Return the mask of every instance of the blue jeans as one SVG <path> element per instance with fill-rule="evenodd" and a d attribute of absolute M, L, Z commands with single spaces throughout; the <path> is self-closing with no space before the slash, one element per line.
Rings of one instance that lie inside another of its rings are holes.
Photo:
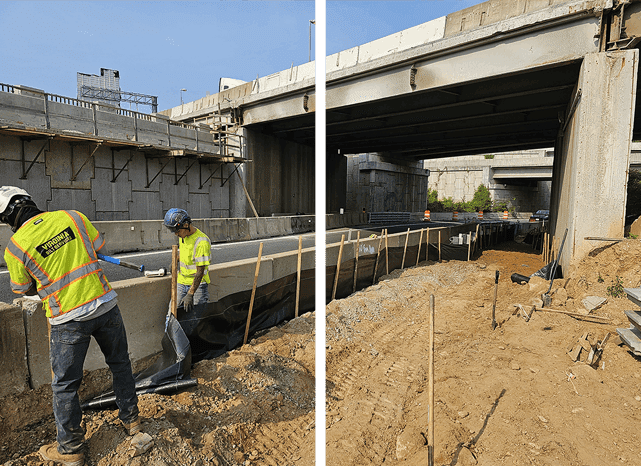
<path fill-rule="evenodd" d="M 199 286 L 194 294 L 194 299 L 193 304 L 195 306 L 208 303 L 209 299 L 208 284 L 203 281 Z M 177 302 L 179 306 L 182 299 L 188 292 L 192 285 L 186 285 L 178 283 L 177 286 Z M 171 312 L 171 302 L 170 300 L 168 312 Z"/>
<path fill-rule="evenodd" d="M 116 306 L 105 314 L 85 322 L 72 321 L 51 327 L 50 348 L 50 357 L 54 378 L 52 382 L 53 398 L 53 409 L 57 431 L 58 451 L 63 454 L 77 453 L 84 443 L 85 429 L 81 426 L 82 416 L 78 393 L 83 374 L 83 366 L 92 335 L 98 344 L 113 375 L 113 387 L 119 409 L 119 417 L 123 423 L 130 423 L 138 417 L 139 411 L 125 330 L 119 308 Z"/>

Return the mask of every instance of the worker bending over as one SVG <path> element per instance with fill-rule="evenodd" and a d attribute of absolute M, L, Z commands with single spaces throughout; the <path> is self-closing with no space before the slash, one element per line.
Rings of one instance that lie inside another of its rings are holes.
<path fill-rule="evenodd" d="M 0 190 L 0 221 L 10 226 L 14 233 L 5 251 L 4 257 L 10 274 L 12 292 L 28 295 L 39 295 L 50 324 L 50 357 L 52 372 L 53 409 L 57 431 L 57 442 L 41 447 L 39 453 L 43 459 L 69 466 L 81 466 L 85 463 L 83 449 L 85 430 L 81 424 L 82 414 L 78 393 L 83 376 L 83 366 L 92 335 L 98 344 L 113 375 L 113 386 L 120 419 L 131 436 L 142 430 L 125 329 L 117 302 L 117 296 L 107 280 L 98 262 L 97 253 L 104 245 L 104 240 L 96 229 L 82 213 L 71 210 L 44 212 L 39 210 L 28 193 L 18 187 L 2 186 Z"/>
<path fill-rule="evenodd" d="M 192 225 L 192 220 L 184 209 L 172 208 L 165 214 L 164 225 L 179 237 L 179 273 L 177 279 L 177 301 L 178 305 L 182 304 L 186 312 L 190 312 L 195 305 L 206 304 L 209 300 L 208 285 L 210 281 L 208 270 L 211 260 L 211 243 L 209 237 Z"/>

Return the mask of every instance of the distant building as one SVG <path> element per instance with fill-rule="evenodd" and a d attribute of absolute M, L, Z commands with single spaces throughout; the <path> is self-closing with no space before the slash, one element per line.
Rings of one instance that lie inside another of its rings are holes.
<path fill-rule="evenodd" d="M 88 100 L 116 107 L 120 107 L 121 97 L 120 80 L 119 71 L 103 68 L 100 71 L 100 76 L 77 72 L 77 87 L 78 99 L 83 100 Z"/>

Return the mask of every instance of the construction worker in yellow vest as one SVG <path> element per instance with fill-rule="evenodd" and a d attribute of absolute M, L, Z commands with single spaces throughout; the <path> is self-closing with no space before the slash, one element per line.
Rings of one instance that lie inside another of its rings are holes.
<path fill-rule="evenodd" d="M 193 226 L 191 218 L 185 210 L 177 208 L 170 208 L 164 218 L 164 225 L 171 231 L 180 238 L 179 243 L 179 265 L 177 303 L 183 306 L 186 312 L 191 312 L 194 306 L 206 304 L 209 300 L 208 286 L 210 282 L 208 271 L 211 260 L 211 241 L 202 231 Z"/>
<path fill-rule="evenodd" d="M 4 258 L 10 273 L 11 287 L 15 293 L 39 296 L 50 325 L 50 358 L 53 376 L 52 384 L 54 416 L 57 430 L 57 442 L 40 447 L 39 454 L 44 460 L 71 466 L 81 466 L 85 463 L 83 449 L 85 430 L 81 423 L 82 415 L 78 392 L 83 376 L 83 366 L 92 335 L 98 344 L 113 375 L 113 387 L 121 421 L 131 436 L 142 430 L 126 335 L 115 292 L 107 280 L 98 262 L 97 253 L 104 245 L 104 240 L 96 229 L 82 213 L 71 210 L 44 212 L 39 210 L 29 194 L 21 188 L 3 185 L 0 189 L 0 221 L 10 226 L 14 233 L 5 251 Z"/>

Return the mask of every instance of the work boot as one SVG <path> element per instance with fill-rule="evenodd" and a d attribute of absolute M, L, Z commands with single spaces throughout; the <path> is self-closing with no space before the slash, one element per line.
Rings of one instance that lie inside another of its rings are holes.
<path fill-rule="evenodd" d="M 84 453 L 60 454 L 57 448 L 58 444 L 55 441 L 53 444 L 45 445 L 40 448 L 38 452 L 39 454 L 44 460 L 49 461 L 66 466 L 84 466 Z"/>
<path fill-rule="evenodd" d="M 142 424 L 140 420 L 140 418 L 136 418 L 135 420 L 130 423 L 123 423 L 124 426 L 128 433 L 128 435 L 132 436 L 142 431 Z"/>

